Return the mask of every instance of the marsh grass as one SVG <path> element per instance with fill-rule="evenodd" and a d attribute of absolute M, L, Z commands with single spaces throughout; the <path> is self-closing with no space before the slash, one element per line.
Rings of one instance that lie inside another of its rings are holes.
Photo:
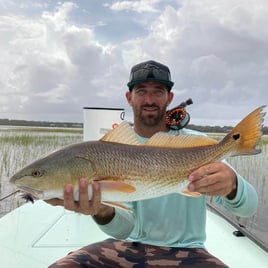
<path fill-rule="evenodd" d="M 9 184 L 9 177 L 21 168 L 44 155 L 64 146 L 82 141 L 83 137 L 83 133 L 82 129 L 47 128 L 23 128 L 20 127 L 16 128 L 12 128 L 0 129 L 0 196 L 5 196 L 14 190 L 13 186 Z M 12 197 L 0 203 L 0 216 L 6 213 L 20 205 L 22 200 L 15 197 Z"/>
<path fill-rule="evenodd" d="M 268 145 L 268 135 L 266 135 L 262 137 L 261 142 L 260 140 L 261 145 Z"/>
<path fill-rule="evenodd" d="M 36 132 L 40 134 L 41 133 L 57 133 L 76 134 L 80 134 L 84 131 L 82 129 L 78 128 L 56 128 L 50 127 L 52 128 L 46 127 L 11 127 L 7 128 L 1 129 L 1 132 L 10 132 L 10 131 L 14 133 L 17 132 L 21 133 L 22 132 L 34 133 Z"/>
<path fill-rule="evenodd" d="M 259 203 L 257 211 L 254 216 L 250 218 L 246 218 L 236 217 L 225 211 L 220 207 L 215 204 L 212 204 L 219 209 L 232 221 L 245 227 L 248 232 L 265 248 L 268 249 L 268 213 L 267 215 L 268 207 L 268 136 L 266 135 L 261 138 L 257 148 L 261 149 L 261 154 L 230 157 L 226 159 L 232 166 L 235 170 L 253 185 L 256 190 L 258 195 Z M 220 141 L 226 134 L 210 134 L 208 135 Z"/>

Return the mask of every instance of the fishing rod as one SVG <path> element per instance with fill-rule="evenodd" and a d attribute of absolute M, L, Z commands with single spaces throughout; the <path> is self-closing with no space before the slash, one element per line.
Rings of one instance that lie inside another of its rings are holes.
<path fill-rule="evenodd" d="M 20 192 L 20 190 L 16 190 L 16 191 L 10 193 L 0 198 L 0 202 L 14 195 L 19 192 Z"/>

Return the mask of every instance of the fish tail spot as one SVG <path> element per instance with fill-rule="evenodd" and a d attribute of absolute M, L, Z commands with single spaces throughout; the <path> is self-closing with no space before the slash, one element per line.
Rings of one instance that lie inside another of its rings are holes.
<path fill-rule="evenodd" d="M 236 134 L 234 134 L 233 137 L 234 140 L 238 140 L 240 138 L 240 134 L 238 133 Z"/>
<path fill-rule="evenodd" d="M 256 154 L 260 152 L 260 151 L 255 148 L 259 141 L 262 135 L 262 125 L 264 118 L 265 113 L 263 113 L 263 109 L 267 106 L 262 106 L 256 109 L 247 116 L 239 123 L 237 125 L 225 138 L 225 142 L 231 141 L 236 143 L 236 148 L 234 154 Z"/>

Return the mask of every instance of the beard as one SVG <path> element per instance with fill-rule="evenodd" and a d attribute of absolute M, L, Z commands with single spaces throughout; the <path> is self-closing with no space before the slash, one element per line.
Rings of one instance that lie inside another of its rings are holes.
<path fill-rule="evenodd" d="M 134 106 L 133 105 L 133 109 L 134 115 L 136 120 L 142 123 L 143 125 L 152 127 L 155 126 L 159 125 L 162 122 L 166 115 L 166 110 L 167 106 L 165 105 L 164 107 L 160 107 L 156 105 L 144 105 L 140 107 Z"/>

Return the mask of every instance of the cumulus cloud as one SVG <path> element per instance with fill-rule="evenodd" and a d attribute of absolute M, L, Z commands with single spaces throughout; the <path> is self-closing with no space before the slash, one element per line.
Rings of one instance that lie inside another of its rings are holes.
<path fill-rule="evenodd" d="M 47 120 L 74 121 L 82 121 L 82 106 L 123 107 L 131 114 L 124 97 L 129 71 L 132 65 L 144 60 L 153 59 L 163 62 L 170 67 L 175 85 L 174 90 L 176 95 L 173 106 L 192 96 L 194 103 L 189 109 L 193 123 L 202 124 L 233 124 L 254 108 L 268 101 L 267 85 L 268 81 L 268 65 L 266 57 L 268 50 L 266 25 L 268 21 L 268 4 L 266 0 L 232 1 L 195 0 L 171 1 L 115 1 L 108 4 L 79 1 L 52 3 L 48 1 L 34 1 L 36 6 L 31 6 L 31 0 L 24 1 L 24 5 L 9 1 L 0 1 L 0 49 L 1 53 L 0 68 L 0 90 L 1 96 L 0 117 Z"/>
<path fill-rule="evenodd" d="M 217 118 L 230 118 L 224 123 L 222 119 L 222 124 L 233 124 L 236 119 L 242 117 L 252 109 L 268 100 L 267 85 L 267 77 L 263 74 L 267 73 L 267 60 L 265 56 L 268 48 L 266 35 L 263 31 L 267 18 L 266 13 L 268 6 L 264 1 L 250 2 L 237 1 L 235 6 L 232 1 L 217 2 L 208 0 L 203 2 L 191 1 L 183 1 L 182 7 L 177 10 L 169 6 L 152 22 L 148 36 L 138 40 L 134 40 L 131 44 L 128 40 L 128 46 L 136 55 L 140 55 L 140 59 L 155 58 L 169 65 L 171 69 L 177 95 L 177 101 L 191 96 L 196 104 L 189 108 L 193 114 L 194 122 L 204 124 L 213 124 Z"/>
<path fill-rule="evenodd" d="M 159 4 L 159 0 L 140 0 L 136 1 L 117 1 L 110 5 L 109 4 L 105 4 L 110 7 L 111 10 L 119 11 L 128 10 L 126 11 L 131 10 L 139 13 L 148 12 L 156 12 L 158 11 L 156 7 L 155 6 L 158 2 Z"/>
<path fill-rule="evenodd" d="M 78 26 L 68 22 L 69 13 L 77 6 L 72 3 L 64 3 L 52 12 L 43 12 L 41 17 L 33 19 L 25 17 L 11 16 L 2 17 L 1 28 L 1 50 L 7 52 L 6 56 L 2 59 L 1 94 L 5 94 L 6 97 L 0 108 L 3 113 L 13 113 L 15 117 L 20 117 L 20 113 L 34 116 L 37 110 L 41 116 L 59 113 L 55 120 L 63 119 L 68 120 L 70 113 L 79 110 L 82 115 L 81 107 L 98 103 L 103 105 L 114 102 L 110 99 L 115 95 L 106 96 L 99 93 L 105 89 L 103 81 L 109 81 L 112 76 L 112 68 L 119 72 L 120 68 L 114 65 L 116 53 L 110 44 L 101 45 L 96 39 L 93 30 L 86 27 Z M 116 81 L 113 81 L 114 85 L 120 84 Z"/>

